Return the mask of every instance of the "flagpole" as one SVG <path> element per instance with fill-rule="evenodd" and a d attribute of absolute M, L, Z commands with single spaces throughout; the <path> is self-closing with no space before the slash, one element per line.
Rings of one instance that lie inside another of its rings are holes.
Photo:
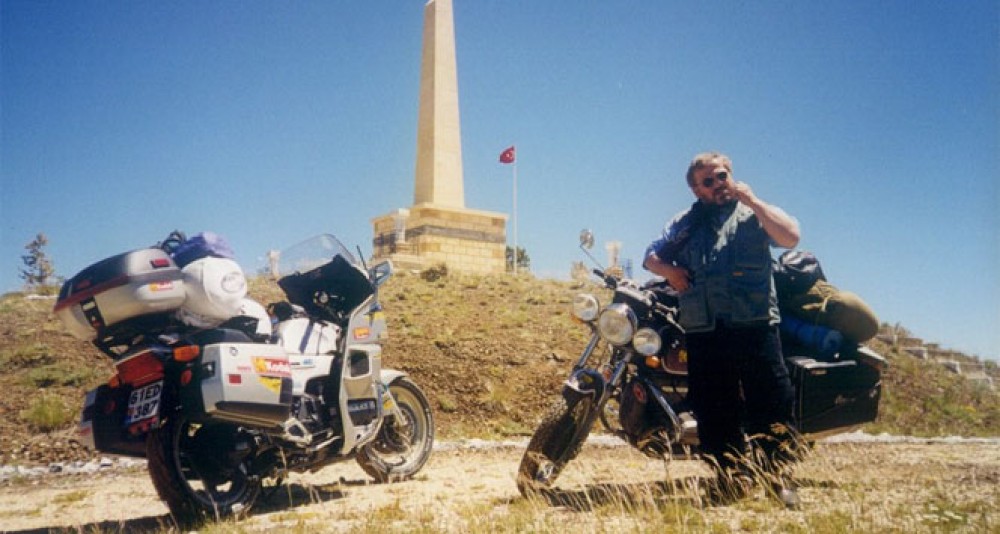
<path fill-rule="evenodd" d="M 515 276 L 518 274 L 518 237 L 517 214 L 517 158 L 515 157 L 513 164 L 513 226 L 514 238 L 513 261 L 513 272 Z"/>

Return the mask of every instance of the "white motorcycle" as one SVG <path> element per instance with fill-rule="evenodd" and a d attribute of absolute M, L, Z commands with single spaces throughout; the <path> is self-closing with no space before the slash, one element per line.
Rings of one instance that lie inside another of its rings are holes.
<path fill-rule="evenodd" d="M 378 289 L 391 275 L 391 264 L 385 261 L 368 270 L 333 235 L 321 235 L 283 252 L 269 265 L 288 300 L 267 307 L 245 299 L 245 278 L 234 261 L 207 253 L 182 267 L 173 261 L 186 239 L 177 232 L 160 245 L 115 256 L 92 265 L 65 283 L 54 310 L 75 336 L 90 340 L 115 362 L 117 372 L 106 384 L 88 392 L 79 429 L 92 449 L 107 453 L 146 458 L 153 485 L 176 519 L 182 523 L 248 512 L 266 487 L 278 487 L 290 472 L 311 471 L 352 457 L 374 480 L 383 481 L 411 477 L 423 467 L 431 452 L 435 431 L 433 414 L 425 394 L 404 372 L 381 368 L 382 344 L 387 334 L 385 317 L 378 299 Z"/>

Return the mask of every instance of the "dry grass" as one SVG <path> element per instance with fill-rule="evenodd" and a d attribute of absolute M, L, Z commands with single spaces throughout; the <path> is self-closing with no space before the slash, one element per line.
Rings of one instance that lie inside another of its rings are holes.
<path fill-rule="evenodd" d="M 748 497 L 727 505 L 711 504 L 704 495 L 710 471 L 697 461 L 655 462 L 623 446 L 615 449 L 589 447 L 566 469 L 555 491 L 525 498 L 512 493 L 511 487 L 499 491 L 490 480 L 454 482 L 455 494 L 440 493 L 436 476 L 422 483 L 435 486 L 422 495 L 419 487 L 390 486 L 383 489 L 393 494 L 384 504 L 373 503 L 366 511 L 347 514 L 337 510 L 336 502 L 305 507 L 301 512 L 282 512 L 281 524 L 318 532 L 535 533 L 641 533 L 664 532 L 725 533 L 748 532 L 814 533 L 925 532 L 996 532 L 1000 527 L 1000 488 L 1000 451 L 981 445 L 943 445 L 825 444 L 818 447 L 795 471 L 803 502 L 802 509 L 789 512 L 759 487 Z M 234 532 L 256 532 L 277 526 L 265 516 L 256 516 L 239 523 L 230 523 Z M 483 463 L 484 470 L 497 466 L 491 461 Z"/>

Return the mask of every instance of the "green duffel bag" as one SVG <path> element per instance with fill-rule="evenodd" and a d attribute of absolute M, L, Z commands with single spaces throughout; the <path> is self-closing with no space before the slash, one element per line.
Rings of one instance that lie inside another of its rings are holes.
<path fill-rule="evenodd" d="M 784 295 L 780 301 L 781 312 L 790 314 L 803 320 L 839 331 L 847 338 L 857 343 L 862 343 L 874 337 L 879 330 L 879 321 L 873 310 L 856 294 L 838 289 L 825 280 L 816 280 L 806 292 L 794 294 Z"/>

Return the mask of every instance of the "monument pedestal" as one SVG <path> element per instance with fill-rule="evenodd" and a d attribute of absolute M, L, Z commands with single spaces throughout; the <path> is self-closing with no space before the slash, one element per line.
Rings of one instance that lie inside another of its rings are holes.
<path fill-rule="evenodd" d="M 506 269 L 506 214 L 474 210 L 465 208 L 452 0 L 429 0 L 425 6 L 418 117 L 414 204 L 408 209 L 401 209 L 372 219 L 374 231 L 374 260 L 389 259 L 400 268 L 422 270 L 441 263 L 456 271 L 478 273 L 503 273 Z"/>
<path fill-rule="evenodd" d="M 507 215 L 498 213 L 428 204 L 420 204 L 405 210 L 400 210 L 372 219 L 375 235 L 374 244 L 374 260 L 389 259 L 398 267 L 404 269 L 423 269 L 442 263 L 457 271 L 487 274 L 505 272 L 506 227 Z"/>

